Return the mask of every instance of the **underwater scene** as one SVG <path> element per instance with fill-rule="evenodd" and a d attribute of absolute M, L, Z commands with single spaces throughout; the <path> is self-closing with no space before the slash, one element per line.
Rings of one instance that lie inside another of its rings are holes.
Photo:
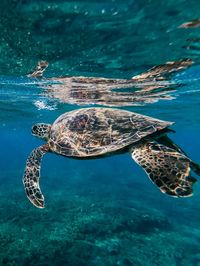
<path fill-rule="evenodd" d="M 26 0 L 1 0 L 0 5 L 0 123 L 1 148 L 0 157 L 0 266 L 136 266 L 200 266 L 200 161 L 200 2 L 196 0 L 170 0 L 166 1 L 150 0 L 104 0 L 100 1 Z"/>

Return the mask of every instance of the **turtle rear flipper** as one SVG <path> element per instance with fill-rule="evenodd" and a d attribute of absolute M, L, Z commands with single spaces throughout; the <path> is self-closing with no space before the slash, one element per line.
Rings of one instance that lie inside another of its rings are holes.
<path fill-rule="evenodd" d="M 133 146 L 131 149 L 132 158 L 144 169 L 153 183 L 157 185 L 162 192 L 167 194 L 171 196 L 180 197 L 187 197 L 192 195 L 192 186 L 196 181 L 195 177 L 190 176 L 190 166 L 191 160 L 181 153 L 173 149 L 158 143 L 154 141 L 145 141 Z"/>
<path fill-rule="evenodd" d="M 27 160 L 23 178 L 23 182 L 25 189 L 26 194 L 28 198 L 31 202 L 34 205 L 39 208 L 44 208 L 44 197 L 40 189 L 39 181 L 40 177 L 40 166 L 42 158 L 45 153 L 49 151 L 49 147 L 47 143 L 44 145 L 39 147 L 33 150 L 29 156 Z"/>
<path fill-rule="evenodd" d="M 164 144 L 163 145 L 168 147 L 172 149 L 174 149 L 179 153 L 181 153 L 187 157 L 190 161 L 190 166 L 193 171 L 198 175 L 200 176 L 200 165 L 197 163 L 191 160 L 183 150 L 182 148 L 181 148 L 176 144 L 166 135 L 162 135 L 157 139 L 158 143 Z"/>

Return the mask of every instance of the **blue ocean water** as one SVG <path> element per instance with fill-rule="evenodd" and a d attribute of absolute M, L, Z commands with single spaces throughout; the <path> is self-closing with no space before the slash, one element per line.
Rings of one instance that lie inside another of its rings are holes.
<path fill-rule="evenodd" d="M 26 159 L 33 149 L 41 145 L 43 141 L 31 136 L 31 126 L 38 122 L 52 123 L 60 114 L 82 107 L 50 98 L 44 92 L 44 87 L 35 79 L 27 78 L 26 75 L 38 60 L 44 59 L 50 62 L 46 75 L 50 77 L 68 74 L 75 76 L 90 76 L 116 78 L 129 78 L 152 67 L 169 61 L 189 58 L 194 61 L 194 65 L 187 69 L 173 75 L 169 81 L 180 85 L 173 94 L 173 100 L 120 108 L 176 123 L 171 127 L 176 133 L 170 133 L 170 138 L 182 148 L 194 160 L 200 163 L 200 140 L 199 136 L 200 126 L 200 82 L 199 48 L 200 28 L 192 29 L 179 29 L 178 26 L 185 22 L 199 17 L 199 1 L 188 2 L 183 0 L 162 2 L 156 1 L 130 1 L 102 1 L 98 4 L 91 1 L 21 1 L 11 1 L 14 11 L 5 3 L 1 22 L 2 32 L 2 57 L 0 61 L 0 122 L 1 142 L 0 165 L 0 265 L 48 265 L 89 266 L 174 265 L 179 266 L 200 265 L 200 216 L 199 212 L 200 200 L 200 186 L 198 181 L 194 186 L 194 196 L 187 198 L 172 198 L 160 192 L 150 181 L 143 170 L 133 161 L 128 153 L 96 160 L 74 160 L 51 153 L 45 155 L 42 163 L 41 180 L 41 187 L 46 199 L 46 208 L 41 210 L 32 206 L 25 196 L 22 180 Z M 11 29 L 14 24 L 16 28 L 16 36 Z M 13 14 L 15 10 L 17 14 L 22 14 L 21 19 Z"/>

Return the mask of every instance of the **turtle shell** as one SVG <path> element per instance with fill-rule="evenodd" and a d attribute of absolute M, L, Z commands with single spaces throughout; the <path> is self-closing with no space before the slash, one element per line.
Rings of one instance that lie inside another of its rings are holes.
<path fill-rule="evenodd" d="M 147 136 L 165 128 L 171 125 L 172 123 L 156 119 L 139 114 L 123 110 L 106 108 L 85 108 L 65 113 L 59 117 L 57 119 L 52 125 L 50 134 L 49 143 L 50 149 L 55 152 L 65 156 L 82 157 L 88 157 L 97 156 L 120 150 L 138 141 Z"/>

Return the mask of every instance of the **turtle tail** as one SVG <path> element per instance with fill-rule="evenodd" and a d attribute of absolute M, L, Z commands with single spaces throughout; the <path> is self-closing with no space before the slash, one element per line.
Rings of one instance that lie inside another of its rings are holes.
<path fill-rule="evenodd" d="M 29 156 L 27 160 L 23 178 L 23 182 L 26 194 L 28 198 L 31 202 L 34 205 L 39 208 L 44 208 L 44 197 L 40 189 L 39 181 L 40 179 L 40 166 L 43 155 L 49 151 L 49 147 L 47 143 L 33 150 Z"/>

